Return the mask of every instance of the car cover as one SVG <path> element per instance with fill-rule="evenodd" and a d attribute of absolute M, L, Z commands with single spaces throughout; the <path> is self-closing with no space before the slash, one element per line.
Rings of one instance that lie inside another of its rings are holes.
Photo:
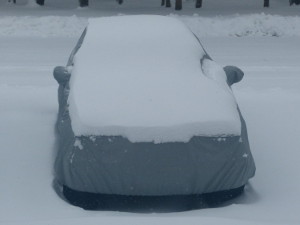
<path fill-rule="evenodd" d="M 147 196 L 181 195 L 209 193 L 237 188 L 245 185 L 250 178 L 254 176 L 255 170 L 255 164 L 250 150 L 246 126 L 245 122 L 237 106 L 237 113 L 241 131 L 237 134 L 201 135 L 195 135 L 187 141 L 166 141 L 160 142 L 150 141 L 133 141 L 123 135 L 107 135 L 96 134 L 76 135 L 72 126 L 68 100 L 70 89 L 70 82 L 60 83 L 58 92 L 59 110 L 56 126 L 57 140 L 57 148 L 55 166 L 55 179 L 58 184 L 66 186 L 74 190 L 90 193 Z M 68 66 L 72 66 L 74 56 L 80 47 L 84 38 L 85 31 L 79 41 L 71 55 Z M 210 58 L 204 50 L 204 57 Z"/>
<path fill-rule="evenodd" d="M 242 128 L 241 136 L 229 137 L 193 137 L 188 143 L 163 143 L 159 144 L 149 143 L 132 143 L 126 138 L 119 136 L 97 136 L 75 137 L 71 128 L 70 118 L 67 111 L 59 115 L 57 126 L 59 145 L 55 165 L 55 175 L 58 183 L 69 187 L 75 190 L 94 193 L 129 195 L 173 195 L 209 193 L 224 190 L 228 190 L 245 185 L 255 172 L 255 165 L 250 150 L 245 123 L 241 116 Z"/>

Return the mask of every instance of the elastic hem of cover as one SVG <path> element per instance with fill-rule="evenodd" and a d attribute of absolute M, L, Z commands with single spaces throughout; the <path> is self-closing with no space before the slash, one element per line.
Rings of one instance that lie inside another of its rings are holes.
<path fill-rule="evenodd" d="M 155 212 L 161 213 L 168 212 L 176 212 L 207 208 L 217 207 L 234 198 L 242 194 L 244 190 L 244 185 L 240 187 L 228 190 L 214 192 L 201 194 L 158 196 L 135 196 L 111 194 L 104 194 L 84 192 L 74 190 L 64 185 L 63 188 L 63 194 L 64 196 L 70 204 L 80 207 L 86 210 L 120 211 L 127 212 L 146 212 L 150 213 Z"/>

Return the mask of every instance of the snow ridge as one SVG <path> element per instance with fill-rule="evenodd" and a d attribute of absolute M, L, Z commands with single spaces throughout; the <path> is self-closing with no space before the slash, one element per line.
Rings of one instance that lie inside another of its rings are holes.
<path fill-rule="evenodd" d="M 42 17 L 24 16 L 10 16 L 0 17 L 0 37 L 47 37 L 78 37 L 81 33 L 87 24 L 87 19 L 79 17 L 75 16 L 46 16 Z"/>
<path fill-rule="evenodd" d="M 241 15 L 237 14 L 233 16 L 224 17 L 226 16 L 208 17 L 210 18 L 200 17 L 195 13 L 193 17 L 187 16 L 183 16 L 179 17 L 197 36 L 202 37 L 224 37 L 228 36 L 239 37 L 245 37 L 250 36 L 255 37 L 268 36 L 281 37 L 296 36 L 300 36 L 300 17 L 296 16 L 288 16 L 270 15 L 262 13 L 260 14 Z"/>
<path fill-rule="evenodd" d="M 237 15 L 231 16 L 201 17 L 197 14 L 190 16 L 180 16 L 172 14 L 169 16 L 175 17 L 181 20 L 199 37 L 211 37 L 220 36 L 224 37 L 229 36 L 238 37 L 253 36 L 257 37 L 262 36 L 273 36 L 277 37 L 292 36 L 300 36 L 300 17 L 296 16 L 288 16 L 270 15 L 262 13 L 263 14 Z M 45 16 L 41 17 L 27 16 L 8 16 L 0 17 L 0 37 L 78 37 L 87 24 L 87 18 L 73 15 L 74 16 Z"/>

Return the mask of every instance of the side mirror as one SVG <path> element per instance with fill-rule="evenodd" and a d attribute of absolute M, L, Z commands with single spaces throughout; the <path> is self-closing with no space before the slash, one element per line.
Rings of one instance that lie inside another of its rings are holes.
<path fill-rule="evenodd" d="M 226 74 L 227 78 L 227 82 L 229 86 L 242 80 L 243 76 L 244 76 L 244 72 L 242 70 L 235 66 L 227 66 L 223 68 Z"/>
<path fill-rule="evenodd" d="M 55 78 L 59 84 L 65 85 L 69 80 L 71 75 L 67 68 L 63 66 L 56 66 L 53 72 L 54 79 Z"/>

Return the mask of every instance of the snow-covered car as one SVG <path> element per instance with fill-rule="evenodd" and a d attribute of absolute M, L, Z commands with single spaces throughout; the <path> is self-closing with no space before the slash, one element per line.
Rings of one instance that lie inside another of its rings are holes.
<path fill-rule="evenodd" d="M 255 172 L 255 165 L 250 151 L 245 122 L 241 114 L 230 86 L 243 78 L 243 72 L 235 66 L 221 67 L 213 61 L 203 48 L 199 40 L 182 22 L 170 17 L 145 16 L 123 16 L 91 19 L 70 57 L 67 66 L 54 68 L 54 76 L 59 84 L 58 96 L 59 110 L 56 126 L 58 144 L 55 165 L 55 183 L 63 197 L 72 204 L 86 209 L 137 210 L 145 209 L 182 210 L 196 208 L 205 203 L 218 203 L 236 196 L 242 193 L 245 185 Z"/>

